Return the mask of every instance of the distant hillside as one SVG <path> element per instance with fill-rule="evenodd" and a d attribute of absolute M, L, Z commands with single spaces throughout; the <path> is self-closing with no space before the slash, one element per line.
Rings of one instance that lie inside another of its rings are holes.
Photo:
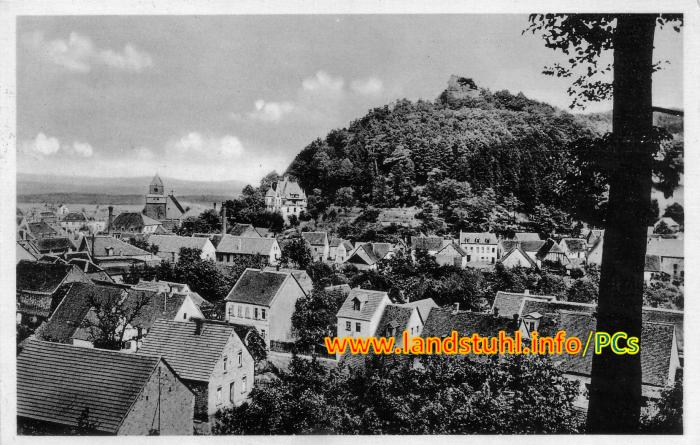
<path fill-rule="evenodd" d="M 38 195 L 57 194 L 68 194 L 75 198 L 83 200 L 87 199 L 90 203 L 95 199 L 107 196 L 131 202 L 136 195 L 142 201 L 152 177 L 116 178 L 104 178 L 31 174 L 17 173 L 17 190 L 18 200 Z M 181 199 L 192 198 L 189 200 L 215 200 L 230 199 L 237 196 L 242 190 L 246 183 L 241 181 L 226 181 L 218 182 L 190 181 L 168 178 L 162 178 L 167 191 L 174 190 L 175 195 Z"/>

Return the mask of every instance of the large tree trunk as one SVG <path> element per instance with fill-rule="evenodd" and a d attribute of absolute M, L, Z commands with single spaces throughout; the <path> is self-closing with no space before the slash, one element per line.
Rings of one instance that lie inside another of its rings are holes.
<path fill-rule="evenodd" d="M 597 319 L 597 331 L 612 333 L 623 331 L 629 336 L 641 338 L 643 287 L 643 273 L 646 250 L 646 215 L 649 209 L 652 182 L 651 173 L 651 154 L 653 143 L 649 142 L 652 130 L 652 62 L 655 15 L 620 15 L 613 40 L 614 60 L 613 105 L 613 148 L 617 162 L 610 176 L 609 207 L 606 220 Z M 590 433 L 633 433 L 638 431 L 641 405 L 641 368 L 640 355 L 617 355 L 607 348 L 603 354 L 593 357 L 587 426 Z"/>

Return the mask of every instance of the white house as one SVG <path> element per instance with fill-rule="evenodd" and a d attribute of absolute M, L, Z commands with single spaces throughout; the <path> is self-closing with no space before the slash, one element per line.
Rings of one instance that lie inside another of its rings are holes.
<path fill-rule="evenodd" d="M 464 232 L 460 231 L 459 238 L 459 245 L 467 253 L 466 263 L 475 263 L 473 262 L 495 264 L 498 258 L 498 238 L 494 233 L 486 232 Z"/>
<path fill-rule="evenodd" d="M 244 237 L 228 235 L 224 235 L 216 246 L 216 261 L 224 263 L 232 263 L 237 256 L 249 256 L 260 255 L 267 258 L 268 264 L 273 265 L 277 264 L 281 256 L 281 249 L 278 242 L 275 238 Z"/>
<path fill-rule="evenodd" d="M 155 234 L 148 237 L 148 243 L 159 248 L 156 255 L 163 259 L 174 263 L 179 261 L 180 249 L 185 248 L 195 249 L 201 251 L 200 258 L 204 260 L 216 261 L 216 249 L 209 239 L 204 237 L 188 237 L 173 235 L 159 235 Z"/>
<path fill-rule="evenodd" d="M 535 260 L 522 250 L 521 246 L 517 246 L 509 251 L 502 257 L 501 262 L 505 267 L 510 268 L 517 267 L 536 268 L 537 266 Z"/>
<path fill-rule="evenodd" d="M 307 198 L 305 193 L 296 181 L 289 177 L 285 177 L 277 182 L 273 183 L 266 193 L 265 200 L 266 210 L 272 212 L 280 212 L 287 223 L 289 218 L 293 214 L 297 217 L 307 208 Z"/>

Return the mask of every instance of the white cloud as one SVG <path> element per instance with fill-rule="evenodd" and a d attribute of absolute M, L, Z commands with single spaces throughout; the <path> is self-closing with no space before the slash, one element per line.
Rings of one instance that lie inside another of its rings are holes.
<path fill-rule="evenodd" d="M 214 160 L 223 158 L 228 159 L 239 158 L 245 151 L 244 146 L 237 137 L 230 135 L 226 135 L 222 137 L 206 137 L 197 132 L 191 132 L 175 141 L 170 143 L 168 147 L 173 150 L 176 154 L 184 157 L 194 155 L 201 159 L 207 159 Z"/>
<path fill-rule="evenodd" d="M 43 33 L 35 32 L 24 36 L 24 43 L 40 57 L 49 62 L 62 67 L 69 71 L 85 73 L 91 71 L 94 65 L 105 65 L 116 69 L 125 71 L 138 72 L 153 65 L 152 57 L 147 53 L 136 48 L 132 44 L 127 44 L 122 51 L 116 51 L 112 49 L 97 49 L 91 39 L 75 32 L 71 32 L 67 39 L 58 39 L 47 41 Z"/>
<path fill-rule="evenodd" d="M 255 102 L 255 110 L 249 113 L 248 116 L 253 119 L 265 122 L 278 122 L 285 116 L 295 111 L 297 107 L 291 102 L 267 102 L 261 99 L 260 99 Z"/>
<path fill-rule="evenodd" d="M 315 76 L 307 78 L 302 81 L 302 88 L 307 91 L 334 92 L 342 92 L 344 85 L 344 79 L 341 77 L 335 77 L 321 70 L 316 73 Z"/>
<path fill-rule="evenodd" d="M 34 140 L 26 141 L 22 146 L 22 151 L 30 155 L 37 156 L 49 156 L 57 153 L 60 149 L 60 141 L 56 138 L 46 136 L 43 132 L 38 134 Z"/>
<path fill-rule="evenodd" d="M 72 146 L 72 151 L 77 154 L 84 157 L 91 157 L 94 152 L 93 148 L 90 144 L 82 142 L 74 142 Z"/>
<path fill-rule="evenodd" d="M 383 89 L 383 82 L 379 78 L 375 77 L 370 77 L 363 80 L 354 80 L 351 84 L 351 89 L 357 93 L 368 96 L 373 95 L 379 94 Z"/>

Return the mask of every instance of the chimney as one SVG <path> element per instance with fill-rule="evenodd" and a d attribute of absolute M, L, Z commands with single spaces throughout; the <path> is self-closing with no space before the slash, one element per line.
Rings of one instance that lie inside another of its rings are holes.
<path fill-rule="evenodd" d="M 199 318 L 191 318 L 192 322 L 193 320 L 195 324 L 195 330 L 194 335 L 200 335 L 202 334 L 203 326 L 203 320 Z"/>
<path fill-rule="evenodd" d="M 499 309 L 496 307 L 494 307 L 493 312 L 494 317 L 498 317 L 499 315 Z"/>
<path fill-rule="evenodd" d="M 94 257 L 95 253 L 95 234 L 93 234 L 91 240 L 91 252 L 90 250 L 91 262 Z"/>
<path fill-rule="evenodd" d="M 216 212 L 217 203 L 215 201 L 213 204 L 213 208 Z"/>
<path fill-rule="evenodd" d="M 110 205 L 108 208 L 108 215 L 107 228 L 107 232 L 110 236 L 112 232 L 113 218 L 113 206 Z"/>
<path fill-rule="evenodd" d="M 227 232 L 227 221 L 226 206 L 225 208 L 223 201 L 221 206 L 222 210 L 222 235 L 225 235 Z"/>
<path fill-rule="evenodd" d="M 458 313 L 459 311 L 459 303 L 457 302 L 455 303 L 453 303 L 452 309 L 452 313 L 453 315 Z"/>

